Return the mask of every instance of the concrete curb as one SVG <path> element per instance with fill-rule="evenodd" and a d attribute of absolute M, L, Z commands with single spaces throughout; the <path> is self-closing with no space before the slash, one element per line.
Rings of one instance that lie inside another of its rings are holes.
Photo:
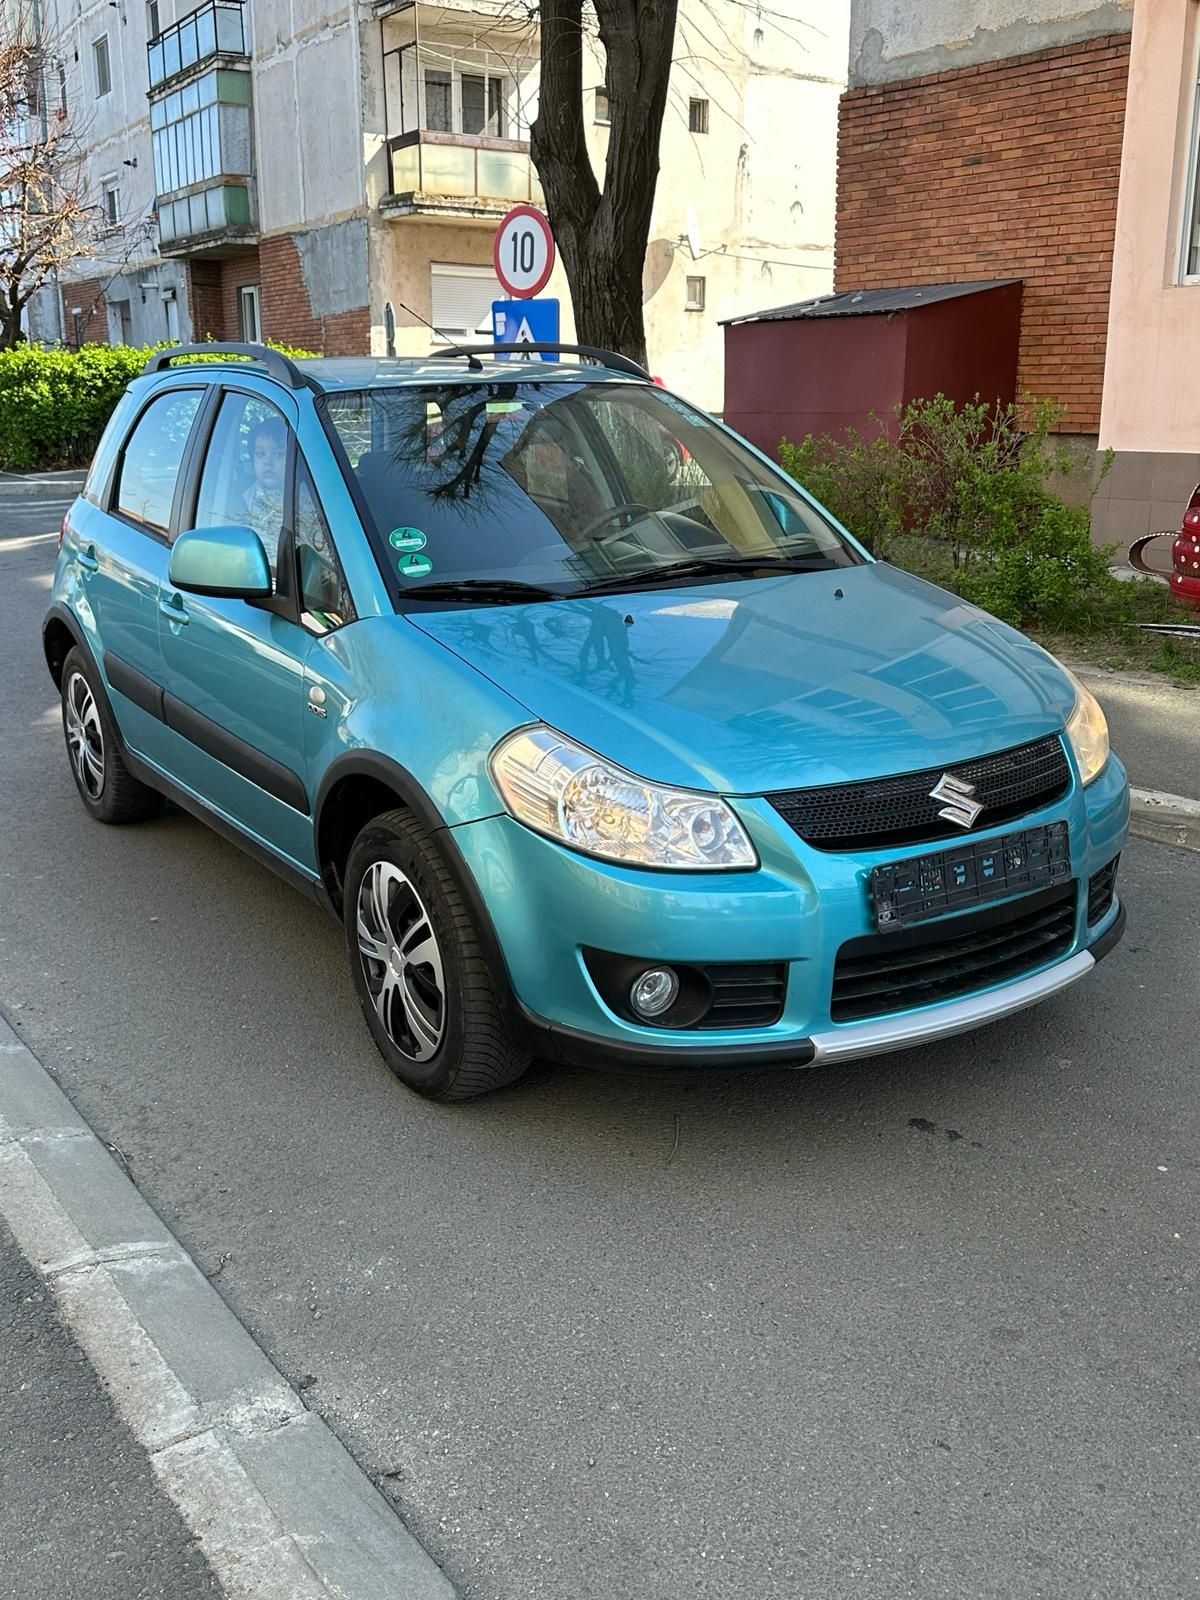
<path fill-rule="evenodd" d="M 68 1324 L 197 1540 L 229 1600 L 451 1600 L 451 1584 L 318 1415 L 310 1413 L 29 1050 L 0 1016 L 0 1210 L 19 1246 L 50 1287 Z"/>
<path fill-rule="evenodd" d="M 1131 833 L 1140 838 L 1200 852 L 1200 801 L 1161 792 L 1131 788 Z"/>
<path fill-rule="evenodd" d="M 8 503 L 32 501 L 60 504 L 73 500 L 81 491 L 87 475 L 82 472 L 31 474 L 29 475 L 0 473 L 0 499 Z"/>

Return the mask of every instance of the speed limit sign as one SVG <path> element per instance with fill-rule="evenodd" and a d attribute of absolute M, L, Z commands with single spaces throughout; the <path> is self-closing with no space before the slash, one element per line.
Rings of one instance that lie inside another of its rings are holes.
<path fill-rule="evenodd" d="M 548 220 L 542 212 L 529 205 L 518 205 L 508 212 L 498 227 L 493 246 L 493 262 L 497 278 L 505 290 L 514 298 L 529 298 L 538 295 L 550 279 L 555 261 L 555 245 Z"/>

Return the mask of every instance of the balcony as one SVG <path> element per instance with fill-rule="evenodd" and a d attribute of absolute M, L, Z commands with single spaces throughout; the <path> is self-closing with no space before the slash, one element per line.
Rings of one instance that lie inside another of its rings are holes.
<path fill-rule="evenodd" d="M 251 75 L 241 0 L 209 0 L 151 41 L 148 47 L 150 116 L 160 248 L 164 255 L 223 254 L 244 249 L 256 239 L 252 146 Z"/>
<path fill-rule="evenodd" d="M 529 96 L 537 66 L 536 37 L 510 17 L 498 18 L 483 0 L 426 7 L 417 0 L 391 7 L 386 0 L 375 9 L 387 15 L 381 26 L 389 191 L 379 205 L 383 216 L 493 224 L 515 203 L 541 203 L 541 192 L 530 157 L 528 140 Z"/>
<path fill-rule="evenodd" d="M 209 0 L 204 4 L 152 39 L 147 45 L 149 86 L 151 91 L 216 58 L 229 57 L 231 65 L 247 59 L 247 44 L 242 0 Z"/>
<path fill-rule="evenodd" d="M 214 257 L 243 251 L 257 241 L 250 193 L 245 183 L 216 183 L 172 199 L 159 198 L 157 210 L 160 252 L 164 257 L 205 255 Z"/>
<path fill-rule="evenodd" d="M 381 203 L 381 213 L 392 219 L 418 218 L 495 223 L 516 203 L 543 204 L 543 198 L 526 141 L 419 129 L 388 140 L 391 191 Z"/>

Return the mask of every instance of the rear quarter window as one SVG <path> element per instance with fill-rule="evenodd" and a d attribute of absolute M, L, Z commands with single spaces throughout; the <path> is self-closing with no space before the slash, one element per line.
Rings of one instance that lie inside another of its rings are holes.
<path fill-rule="evenodd" d="M 126 390 L 122 395 L 104 430 L 91 463 L 82 492 L 84 498 L 102 509 L 107 509 L 109 499 L 113 466 L 137 407 L 137 398 L 132 391 Z"/>
<path fill-rule="evenodd" d="M 172 389 L 159 395 L 143 411 L 124 446 L 118 471 L 116 507 L 124 516 L 160 534 L 167 533 L 179 473 L 190 434 L 203 394 L 201 390 Z"/>

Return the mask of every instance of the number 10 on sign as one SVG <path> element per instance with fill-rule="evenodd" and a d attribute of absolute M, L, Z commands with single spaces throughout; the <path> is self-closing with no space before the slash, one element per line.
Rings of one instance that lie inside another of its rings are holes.
<path fill-rule="evenodd" d="M 493 246 L 493 261 L 496 275 L 504 289 L 514 298 L 529 298 L 539 294 L 552 274 L 555 257 L 555 246 L 548 221 L 544 214 L 532 206 L 519 205 L 508 212 L 498 227 Z"/>

